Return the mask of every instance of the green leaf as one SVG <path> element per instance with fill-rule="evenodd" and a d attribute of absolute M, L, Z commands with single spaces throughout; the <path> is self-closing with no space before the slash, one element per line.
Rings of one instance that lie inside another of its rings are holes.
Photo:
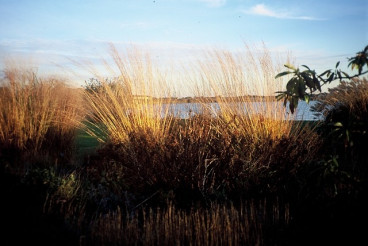
<path fill-rule="evenodd" d="M 303 79 L 299 79 L 297 82 L 297 90 L 299 97 L 300 98 L 304 98 L 304 95 L 306 90 L 305 81 Z"/>
<path fill-rule="evenodd" d="M 293 96 L 290 101 L 289 108 L 292 114 L 294 113 L 296 108 L 297 108 L 299 99 L 298 97 Z"/>
<path fill-rule="evenodd" d="M 309 104 L 310 98 L 311 97 L 307 94 L 304 95 L 304 100 L 305 100 L 307 104 Z"/>
<path fill-rule="evenodd" d="M 321 74 L 319 76 L 321 77 L 327 74 L 331 72 L 331 70 L 327 70 L 325 71 Z M 328 76 L 329 75 L 327 75 L 327 76 Z"/>
<path fill-rule="evenodd" d="M 346 138 L 349 143 L 350 141 L 350 132 L 347 128 L 346 130 Z"/>
<path fill-rule="evenodd" d="M 332 159 L 332 161 L 335 167 L 338 167 L 339 165 L 338 161 L 336 156 L 333 156 Z"/>
<path fill-rule="evenodd" d="M 285 67 L 295 71 L 297 70 L 293 65 L 289 64 L 284 64 Z"/>
<path fill-rule="evenodd" d="M 299 98 L 298 97 L 294 97 L 292 98 L 295 106 L 295 108 L 297 108 L 299 100 Z"/>
<path fill-rule="evenodd" d="M 341 122 L 337 122 L 333 124 L 335 127 L 343 127 L 343 124 Z"/>
<path fill-rule="evenodd" d="M 307 86 L 312 89 L 315 89 L 315 84 L 313 83 L 313 79 L 307 74 L 303 72 L 302 74 L 301 72 L 301 75 L 306 83 Z"/>
<path fill-rule="evenodd" d="M 300 65 L 303 67 L 308 68 L 306 69 L 311 70 L 308 66 L 304 65 Z"/>
<path fill-rule="evenodd" d="M 336 64 L 335 68 L 337 68 L 339 66 L 340 62 L 339 60 Z"/>
<path fill-rule="evenodd" d="M 295 107 L 293 103 L 293 100 L 291 100 L 289 106 L 289 108 L 292 114 L 294 113 L 294 109 Z"/>
<path fill-rule="evenodd" d="M 343 73 L 343 74 L 346 78 L 350 78 L 350 76 L 346 73 L 342 71 L 340 72 Z"/>
<path fill-rule="evenodd" d="M 321 89 L 320 82 L 317 78 L 317 77 L 314 76 L 313 79 L 313 81 L 317 89 L 321 92 Z"/>
<path fill-rule="evenodd" d="M 342 78 L 340 71 L 337 71 L 337 74 L 341 82 Z"/>
<path fill-rule="evenodd" d="M 293 77 L 295 78 L 290 79 L 287 84 L 286 87 L 287 91 L 289 94 L 293 94 L 296 90 L 296 86 L 297 78 Z"/>
<path fill-rule="evenodd" d="M 282 72 L 276 75 L 275 78 L 276 79 L 289 74 L 294 72 L 286 71 L 284 72 Z"/>
<path fill-rule="evenodd" d="M 283 91 L 282 93 L 278 92 L 276 93 L 280 93 L 280 94 L 276 96 L 276 98 L 278 101 L 284 98 L 285 96 L 286 98 L 286 95 Z"/>

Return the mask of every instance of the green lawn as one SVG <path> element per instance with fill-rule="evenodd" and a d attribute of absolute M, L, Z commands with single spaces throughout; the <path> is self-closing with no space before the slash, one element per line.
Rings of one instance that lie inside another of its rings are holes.
<path fill-rule="evenodd" d="M 101 143 L 98 141 L 96 137 L 92 136 L 91 136 L 87 133 L 85 128 L 83 129 L 79 129 L 77 132 L 77 136 L 75 142 L 76 147 L 78 152 L 78 156 L 81 157 L 82 157 L 91 153 L 94 152 Z"/>

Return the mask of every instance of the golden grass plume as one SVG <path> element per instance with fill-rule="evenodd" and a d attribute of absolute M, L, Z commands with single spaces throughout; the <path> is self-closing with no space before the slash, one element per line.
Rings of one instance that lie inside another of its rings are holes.
<path fill-rule="evenodd" d="M 154 66 L 148 54 L 133 48 L 120 52 L 112 44 L 110 48 L 113 64 L 104 61 L 111 76 L 107 78 L 103 76 L 94 68 L 91 69 L 94 79 L 89 81 L 93 84 L 86 85 L 87 89 L 85 94 L 90 114 L 90 125 L 94 126 L 89 129 L 90 134 L 100 137 L 101 142 L 107 139 L 102 139 L 100 132 L 96 134 L 93 129 L 99 129 L 111 141 L 115 143 L 121 143 L 127 141 L 129 134 L 133 132 L 149 133 L 157 139 L 165 135 L 171 123 L 172 117 L 168 106 L 163 105 L 170 102 L 162 100 L 165 97 L 170 98 L 170 90 L 164 73 Z"/>
<path fill-rule="evenodd" d="M 271 52 L 264 45 L 261 48 L 245 45 L 245 51 L 239 52 L 232 52 L 227 50 L 215 49 L 205 51 L 202 58 L 194 65 L 194 76 L 191 77 L 197 82 L 197 90 L 194 92 L 199 95 L 205 94 L 216 98 L 218 105 L 214 113 L 219 116 L 222 122 L 220 124 L 232 132 L 235 132 L 243 136 L 248 136 L 250 140 L 255 142 L 266 137 L 272 139 L 276 139 L 290 134 L 292 122 L 292 116 L 287 114 L 287 110 L 281 102 L 277 102 L 275 98 L 275 92 L 282 89 L 284 81 L 273 78 L 281 68 L 283 63 L 271 56 Z M 203 102 L 204 107 L 208 107 L 207 101 Z M 287 56 L 284 60 L 291 60 Z"/>

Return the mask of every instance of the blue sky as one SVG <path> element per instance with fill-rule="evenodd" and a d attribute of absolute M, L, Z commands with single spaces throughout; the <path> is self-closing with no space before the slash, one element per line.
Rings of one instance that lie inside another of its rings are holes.
<path fill-rule="evenodd" d="M 317 69 L 331 68 L 338 60 L 344 61 L 368 45 L 368 0 L 306 0 L 302 1 L 280 0 L 118 0 L 53 0 L 0 0 L 0 59 L 12 56 L 29 56 L 36 57 L 41 65 L 64 63 L 69 59 L 84 58 L 88 59 L 106 51 L 106 43 L 110 42 L 121 45 L 128 44 L 140 44 L 146 46 L 152 46 L 163 53 L 168 50 L 181 50 L 180 55 L 185 57 L 185 51 L 192 50 L 201 47 L 220 47 L 234 50 L 242 48 L 245 43 L 264 43 L 272 51 L 282 52 L 291 51 L 299 65 L 306 64 Z"/>

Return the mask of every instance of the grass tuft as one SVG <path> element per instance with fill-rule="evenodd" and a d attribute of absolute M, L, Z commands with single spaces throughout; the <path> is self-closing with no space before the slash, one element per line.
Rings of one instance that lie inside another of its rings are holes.
<path fill-rule="evenodd" d="M 4 70 L 4 77 L 1 82 L 0 99 L 0 143 L 2 155 L 30 158 L 34 156 L 53 154 L 60 157 L 70 154 L 75 135 L 75 130 L 78 126 L 83 116 L 83 111 L 80 107 L 81 103 L 80 91 L 68 87 L 65 80 L 56 77 L 40 78 L 33 70 L 8 66 Z"/>

